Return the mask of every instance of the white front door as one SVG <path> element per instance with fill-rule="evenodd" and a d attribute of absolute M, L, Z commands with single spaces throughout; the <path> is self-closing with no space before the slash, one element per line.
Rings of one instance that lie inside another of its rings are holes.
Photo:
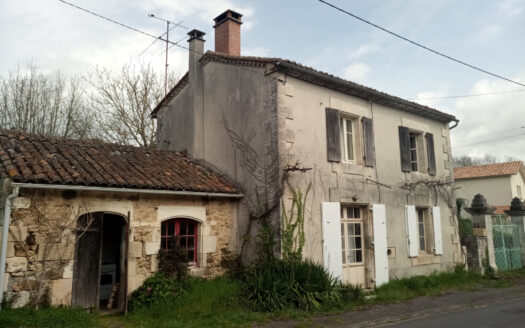
<path fill-rule="evenodd" d="M 363 211 L 361 207 L 346 206 L 348 207 L 341 207 L 341 230 L 342 252 L 343 276 L 343 282 L 355 285 L 359 285 L 365 288 L 364 238 L 363 237 Z"/>

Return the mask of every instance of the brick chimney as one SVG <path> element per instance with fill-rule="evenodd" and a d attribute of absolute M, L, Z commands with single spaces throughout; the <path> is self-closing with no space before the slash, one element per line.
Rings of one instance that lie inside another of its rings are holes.
<path fill-rule="evenodd" d="M 242 23 L 241 19 L 242 15 L 234 11 L 229 9 L 214 19 L 215 23 L 214 27 L 215 29 L 215 52 L 240 56 L 240 45 L 241 37 L 240 28 Z"/>

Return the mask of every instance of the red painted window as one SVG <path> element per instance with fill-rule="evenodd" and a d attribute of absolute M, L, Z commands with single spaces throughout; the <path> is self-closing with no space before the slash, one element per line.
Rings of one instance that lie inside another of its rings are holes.
<path fill-rule="evenodd" d="M 186 250 L 188 262 L 197 264 L 197 237 L 198 223 L 192 220 L 186 219 L 170 219 L 162 222 L 161 229 L 161 247 L 168 250 L 171 244 L 171 241 L 178 242 L 182 249 Z"/>

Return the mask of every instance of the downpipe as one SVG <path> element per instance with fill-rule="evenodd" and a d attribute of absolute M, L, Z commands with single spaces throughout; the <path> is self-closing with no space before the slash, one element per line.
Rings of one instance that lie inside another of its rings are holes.
<path fill-rule="evenodd" d="M 7 196 L 4 211 L 3 223 L 1 248 L 0 263 L 0 311 L 2 306 L 3 301 L 4 287 L 5 269 L 7 250 L 10 221 L 12 201 L 19 193 L 19 187 L 14 187 L 14 188 L 11 194 Z"/>

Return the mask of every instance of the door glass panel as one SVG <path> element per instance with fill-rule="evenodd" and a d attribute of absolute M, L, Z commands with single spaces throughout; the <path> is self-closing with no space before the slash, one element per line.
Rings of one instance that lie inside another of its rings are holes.
<path fill-rule="evenodd" d="M 356 248 L 358 249 L 362 248 L 361 245 L 361 237 L 357 237 L 355 238 L 356 242 Z"/>
<path fill-rule="evenodd" d="M 356 262 L 362 262 L 362 250 L 357 250 L 356 253 Z"/>

